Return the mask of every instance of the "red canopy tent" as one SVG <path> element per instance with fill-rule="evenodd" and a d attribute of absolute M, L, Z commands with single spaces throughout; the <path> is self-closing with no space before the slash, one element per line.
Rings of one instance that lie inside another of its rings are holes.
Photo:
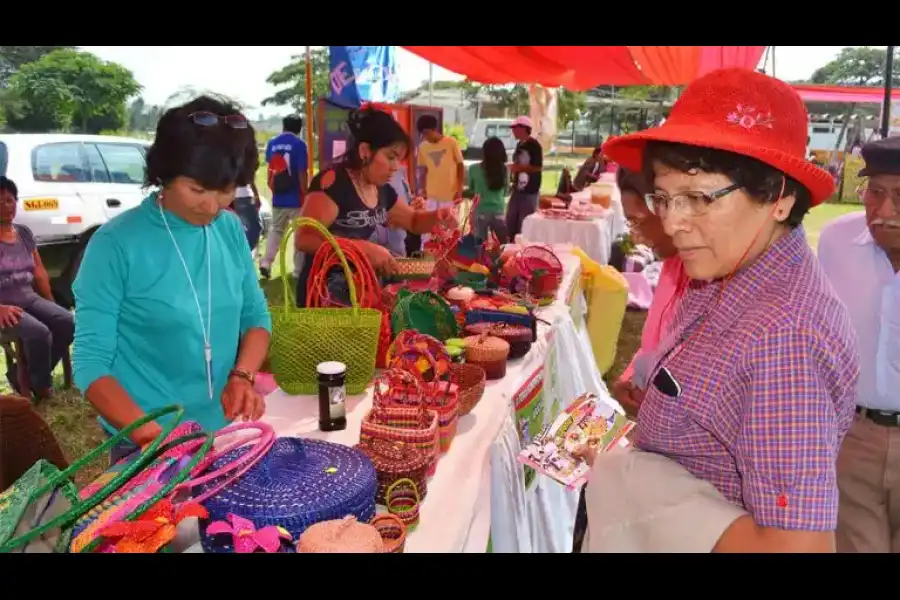
<path fill-rule="evenodd" d="M 884 87 L 841 86 L 802 84 L 796 84 L 792 86 L 805 102 L 852 103 L 863 103 L 882 104 L 885 92 Z"/>
<path fill-rule="evenodd" d="M 683 85 L 715 69 L 729 67 L 757 68 L 766 46 L 403 46 L 408 50 L 435 64 L 480 83 L 493 84 L 535 83 L 548 87 L 563 87 L 576 91 L 588 90 L 599 85 Z"/>

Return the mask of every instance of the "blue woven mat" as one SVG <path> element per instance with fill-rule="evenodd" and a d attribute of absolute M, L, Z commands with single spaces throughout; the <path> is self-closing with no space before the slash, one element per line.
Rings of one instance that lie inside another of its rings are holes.
<path fill-rule="evenodd" d="M 360 522 L 368 522 L 375 516 L 375 499 L 378 482 L 375 469 L 369 458 L 362 452 L 353 448 L 323 441 L 297 438 L 279 438 L 265 457 L 238 480 L 204 503 L 212 521 L 225 520 L 229 512 L 247 519 L 260 528 L 272 525 L 284 527 L 294 538 L 295 542 L 306 528 L 318 522 L 354 515 Z M 207 521 L 201 525 L 201 542 L 205 552 L 222 553 L 232 552 L 230 535 L 206 536 Z M 240 448 L 221 458 L 212 469 L 233 460 L 248 450 Z"/>

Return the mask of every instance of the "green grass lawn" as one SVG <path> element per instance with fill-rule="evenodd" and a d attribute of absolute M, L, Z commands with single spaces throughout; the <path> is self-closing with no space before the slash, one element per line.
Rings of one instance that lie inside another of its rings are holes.
<path fill-rule="evenodd" d="M 88 403 L 84 401 L 76 390 L 60 390 L 52 400 L 37 407 L 57 436 L 67 456 L 73 459 L 83 456 L 103 441 L 104 437 L 95 419 L 95 413 Z M 617 359 L 608 377 L 611 381 L 621 373 L 640 344 L 640 337 L 646 313 L 628 311 L 625 316 L 620 335 Z M 839 216 L 855 210 L 861 210 L 860 206 L 841 204 L 827 204 L 813 209 L 806 221 L 806 231 L 811 246 L 815 248 L 821 228 L 827 222 Z M 542 194 L 554 194 L 563 165 L 577 168 L 584 157 L 563 157 L 548 160 L 548 167 L 543 176 Z M 280 306 L 283 298 L 283 292 L 276 259 L 273 271 L 273 279 L 265 284 L 264 288 L 271 303 L 275 306 Z M 79 484 L 84 484 L 92 480 L 106 465 L 104 459 L 84 470 L 77 478 Z M 265 170 L 261 168 L 257 178 L 257 185 L 265 190 Z M 59 389 L 62 383 L 61 369 L 56 369 L 55 380 Z M 9 393 L 4 377 L 0 383 L 0 393 Z M 288 256 L 288 273 L 292 270 L 292 256 Z"/>

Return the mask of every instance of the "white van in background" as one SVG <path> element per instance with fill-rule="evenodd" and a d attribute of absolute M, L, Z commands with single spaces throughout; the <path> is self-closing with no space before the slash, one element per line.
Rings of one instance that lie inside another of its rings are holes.
<path fill-rule="evenodd" d="M 506 149 L 510 162 L 517 143 L 510 129 L 514 119 L 478 119 L 473 128 L 471 135 L 468 135 L 468 147 L 464 153 L 464 158 L 471 161 L 480 160 L 482 157 L 482 147 L 485 141 L 491 137 L 497 137 L 502 140 Z"/>
<path fill-rule="evenodd" d="M 118 214 L 139 204 L 148 192 L 144 187 L 147 151 L 152 141 L 133 138 L 71 134 L 0 134 L 0 173 L 14 181 L 19 193 L 16 222 L 27 225 L 35 235 L 39 252 L 50 276 L 55 300 L 67 309 L 74 305 L 71 287 L 85 248 L 92 235 L 99 227 Z M 268 201 L 262 200 L 261 216 L 265 227 L 272 213 Z"/>

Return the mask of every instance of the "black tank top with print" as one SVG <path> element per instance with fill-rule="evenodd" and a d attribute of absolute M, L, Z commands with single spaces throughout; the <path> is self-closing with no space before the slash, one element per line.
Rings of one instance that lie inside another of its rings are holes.
<path fill-rule="evenodd" d="M 338 215 L 329 230 L 335 237 L 366 241 L 370 239 L 378 225 L 386 225 L 388 218 L 388 213 L 392 209 L 398 198 L 395 190 L 390 185 L 378 186 L 378 205 L 374 208 L 370 208 L 364 203 L 345 168 L 340 165 L 322 171 L 314 177 L 309 186 L 309 192 L 322 191 L 338 206 Z M 304 264 L 297 282 L 297 306 L 306 307 L 306 288 L 314 255 L 304 254 Z"/>

